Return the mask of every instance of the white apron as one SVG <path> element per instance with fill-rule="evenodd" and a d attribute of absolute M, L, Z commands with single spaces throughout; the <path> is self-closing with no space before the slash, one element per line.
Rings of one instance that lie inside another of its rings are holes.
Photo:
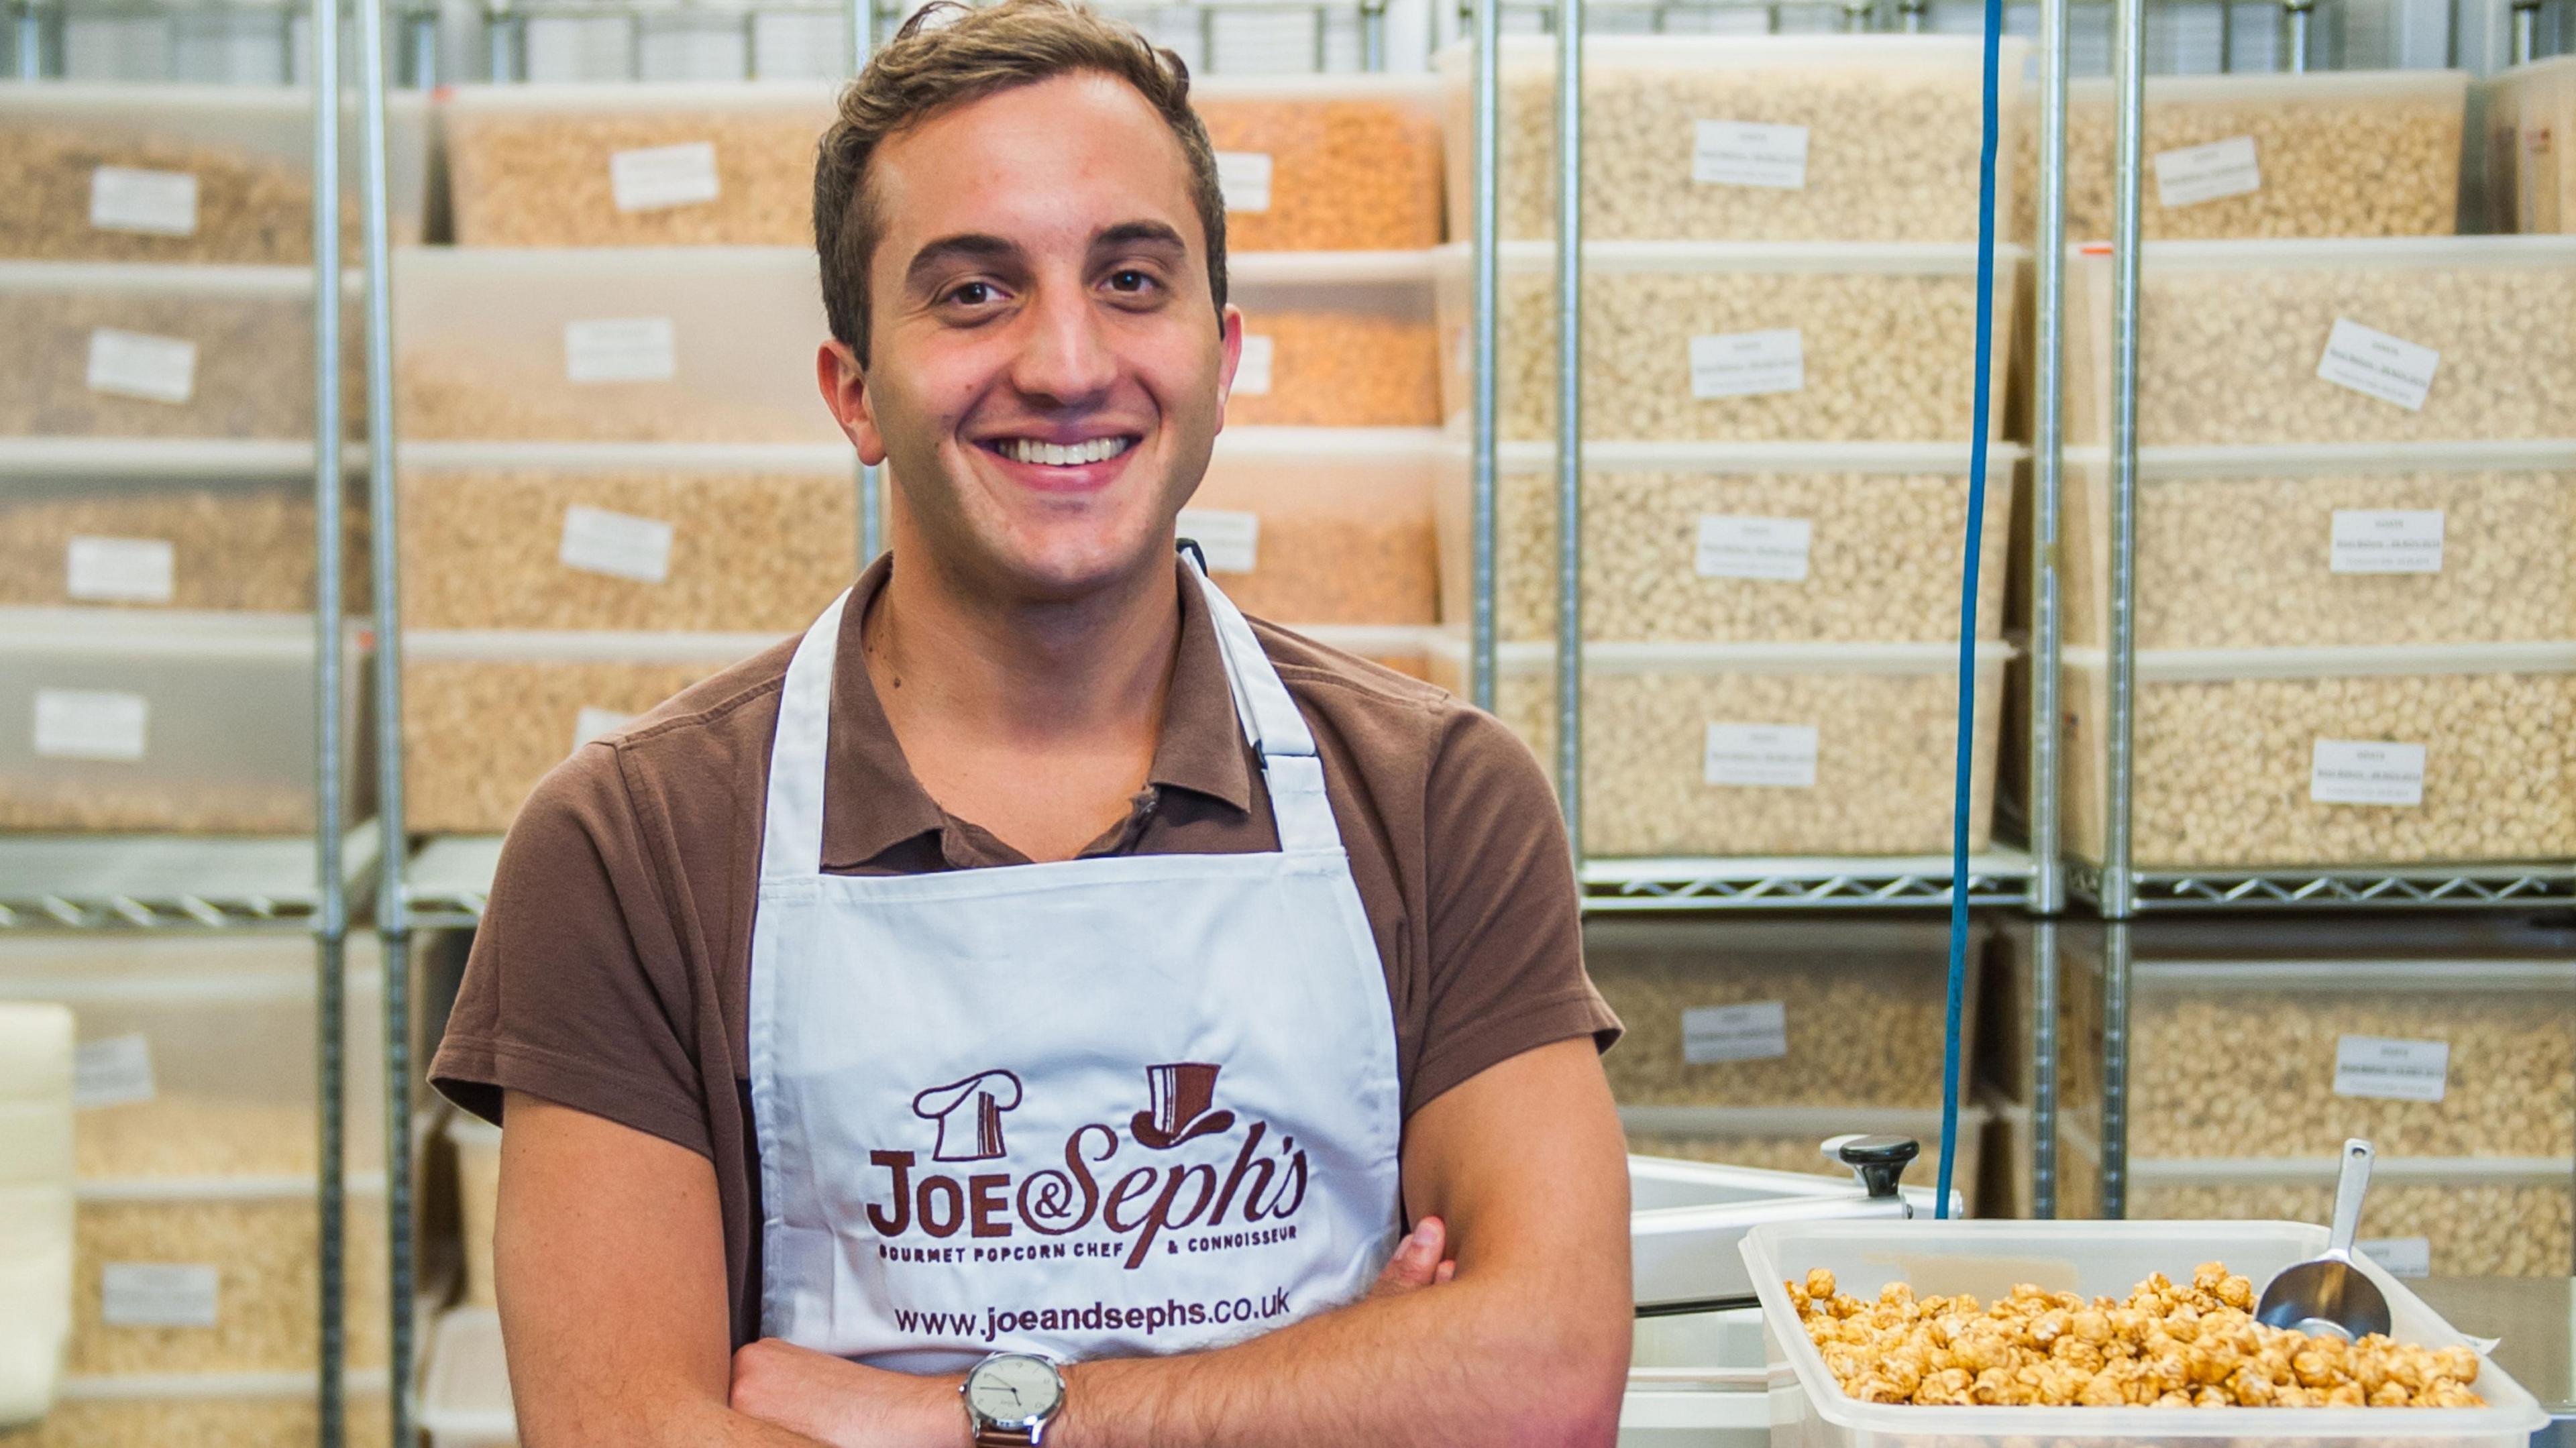
<path fill-rule="evenodd" d="M 787 670 L 771 763 L 749 990 L 750 1079 L 763 1189 L 762 1334 L 900 1371 L 954 1371 L 997 1349 L 1072 1358 L 1166 1354 L 1238 1341 L 1362 1296 L 1389 1256 L 1399 1231 L 1400 1092 L 1386 979 L 1336 830 L 1312 736 L 1241 614 L 1192 566 L 1214 620 L 1242 726 L 1261 759 L 1282 849 L 1270 854 L 1124 856 L 903 876 L 833 876 L 820 871 L 828 711 L 844 597 L 810 627 Z"/>

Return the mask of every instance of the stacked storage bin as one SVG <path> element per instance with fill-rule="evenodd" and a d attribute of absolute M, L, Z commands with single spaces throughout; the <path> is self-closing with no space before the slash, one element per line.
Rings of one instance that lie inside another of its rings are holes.
<path fill-rule="evenodd" d="M 1945 851 L 1950 839 L 1957 621 L 1973 415 L 1980 67 L 1975 41 L 1928 36 L 1650 37 L 1586 42 L 1584 398 L 1585 852 L 1598 856 L 1916 855 Z M 1555 607 L 1553 180 L 1554 63 L 1546 42 L 1513 40 L 1503 52 L 1497 537 L 1498 711 L 1545 755 L 1552 749 Z M 1469 402 L 1467 256 L 1457 249 L 1443 278 L 1445 396 L 1454 419 Z M 1445 611 L 1464 619 L 1471 540 L 1464 447 L 1443 491 Z M 1982 649 L 1974 847 L 1987 844 L 2004 645 Z M 1983 551 L 1982 635 L 1998 641 L 2010 459 L 1995 465 Z M 1453 233 L 1466 230 L 1466 54 L 1448 52 Z M 2008 42 L 2004 73 L 2017 96 L 2021 47 Z"/>
<path fill-rule="evenodd" d="M 2390 920 L 2151 921 L 2132 927 L 2127 1215 L 2133 1218 L 2327 1220 L 2343 1140 L 2368 1137 L 2378 1151 L 2360 1246 L 2400 1275 L 2566 1275 L 2570 1269 L 2570 1177 L 2576 1158 L 2576 939 L 2564 925 L 2454 914 Z M 2060 1216 L 2091 1215 L 2098 1205 L 2101 1044 L 2101 945 L 2098 927 L 2065 933 Z"/>
<path fill-rule="evenodd" d="M 314 531 L 312 506 L 314 363 L 309 99 L 291 90 L 45 84 L 0 87 L 0 170 L 12 183 L 0 216 L 0 425 L 0 829 L 292 833 L 312 828 L 312 710 L 279 705 L 312 694 Z M 391 111 L 391 188 L 397 232 L 419 228 L 425 153 L 424 111 L 414 102 Z M 353 432 L 364 423 L 354 367 L 348 408 Z M 363 670 L 350 669 L 352 713 Z"/>
<path fill-rule="evenodd" d="M 62 1002 L 77 1020 L 74 1316 L 65 1390 L 54 1411 L 36 1424 L 0 1434 L 8 1448 L 172 1443 L 311 1444 L 317 1441 L 314 1383 L 319 1348 L 315 995 L 312 948 L 300 935 L 207 937 L 30 937 L 0 941 L 0 1000 Z M 387 1320 L 377 983 L 372 936 L 351 937 L 347 981 L 347 1332 L 352 1442 L 383 1441 Z"/>

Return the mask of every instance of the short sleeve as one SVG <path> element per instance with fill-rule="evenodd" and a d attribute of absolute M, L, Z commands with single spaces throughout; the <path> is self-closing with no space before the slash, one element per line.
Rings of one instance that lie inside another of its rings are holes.
<path fill-rule="evenodd" d="M 633 1127 L 704 1154 L 712 1153 L 702 1080 L 691 1044 L 695 994 L 685 957 L 670 932 L 612 746 L 594 742 L 557 767 L 533 791 L 507 838 L 450 1020 L 431 1067 L 431 1084 L 467 1111 L 497 1123 L 505 1090 L 521 1091 Z"/>
<path fill-rule="evenodd" d="M 1496 1064 L 1538 1046 L 1587 1035 L 1606 1051 L 1620 1036 L 1620 1023 L 1590 983 L 1583 963 L 1579 900 L 1562 821 L 1547 780 L 1529 749 L 1490 715 L 1458 705 L 1434 755 L 1426 786 L 1427 908 L 1429 1015 L 1408 1101 L 1412 1110 Z"/>

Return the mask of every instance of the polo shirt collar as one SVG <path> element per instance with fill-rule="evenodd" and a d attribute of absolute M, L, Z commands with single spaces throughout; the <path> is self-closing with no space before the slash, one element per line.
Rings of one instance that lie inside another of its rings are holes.
<path fill-rule="evenodd" d="M 890 574 L 891 554 L 878 557 L 858 578 L 840 624 L 832 697 L 823 847 L 825 868 L 858 868 L 915 836 L 948 830 L 955 822 L 924 789 L 905 760 L 864 663 L 862 627 L 867 610 Z M 1237 716 L 1213 617 L 1185 566 L 1175 563 L 1181 613 L 1175 668 L 1148 780 L 1151 787 L 1187 789 L 1247 812 L 1251 809 L 1253 781 L 1248 747 Z"/>

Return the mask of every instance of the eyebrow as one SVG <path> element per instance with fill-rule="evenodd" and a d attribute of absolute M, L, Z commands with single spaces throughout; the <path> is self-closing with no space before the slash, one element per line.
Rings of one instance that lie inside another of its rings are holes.
<path fill-rule="evenodd" d="M 1135 220 L 1117 224 L 1106 229 L 1095 238 L 1093 246 L 1094 251 L 1143 243 L 1165 246 L 1175 250 L 1186 251 L 1186 241 L 1176 229 L 1164 222 L 1151 220 Z"/>
<path fill-rule="evenodd" d="M 926 244 L 917 251 L 907 266 L 906 281 L 908 285 L 918 285 L 928 274 L 943 265 L 955 260 L 996 260 L 1018 256 L 1019 248 L 1005 238 L 988 234 L 964 233 L 941 238 Z"/>

